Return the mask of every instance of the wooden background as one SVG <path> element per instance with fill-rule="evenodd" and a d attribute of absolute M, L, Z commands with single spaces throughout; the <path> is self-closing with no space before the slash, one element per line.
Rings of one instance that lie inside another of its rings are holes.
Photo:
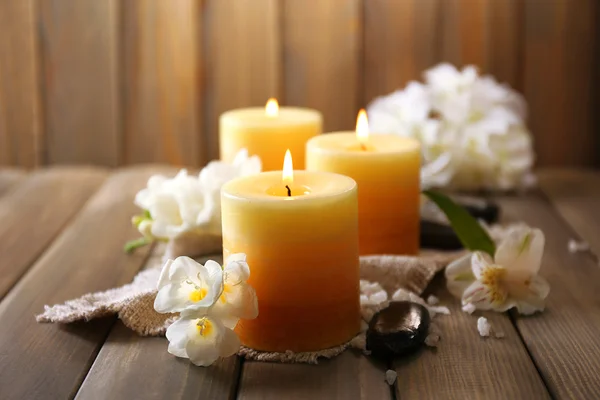
<path fill-rule="evenodd" d="M 599 117 L 600 93 L 600 3 L 596 0 L 37 0 L 0 0 L 0 164 L 33 167 L 50 164 L 85 163 L 110 166 L 146 162 L 167 162 L 178 165 L 201 165 L 218 156 L 217 118 L 220 113 L 231 108 L 263 104 L 268 97 L 275 96 L 284 104 L 315 107 L 325 114 L 325 130 L 352 129 L 357 111 L 375 97 L 403 86 L 408 80 L 419 78 L 422 70 L 444 60 L 460 65 L 473 63 L 524 93 L 530 105 L 530 126 L 535 134 L 539 165 L 599 165 L 600 159 Z"/>

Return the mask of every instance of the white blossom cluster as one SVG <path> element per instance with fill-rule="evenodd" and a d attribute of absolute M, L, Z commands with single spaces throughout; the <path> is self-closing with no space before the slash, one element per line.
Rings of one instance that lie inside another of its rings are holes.
<path fill-rule="evenodd" d="M 522 97 L 508 86 L 499 84 L 492 76 L 481 76 L 473 65 L 460 70 L 449 64 L 444 63 L 425 71 L 423 83 L 412 81 L 404 89 L 374 100 L 368 108 L 369 124 L 370 131 L 376 133 L 392 133 L 418 139 L 421 143 L 424 161 L 422 172 L 422 185 L 426 188 L 433 187 L 460 190 L 514 190 L 532 185 L 535 181 L 531 171 L 534 160 L 531 136 L 525 124 L 526 104 Z"/>

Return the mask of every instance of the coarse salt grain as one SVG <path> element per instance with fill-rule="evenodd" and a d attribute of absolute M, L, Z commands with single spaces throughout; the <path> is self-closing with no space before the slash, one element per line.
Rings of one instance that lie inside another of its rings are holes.
<path fill-rule="evenodd" d="M 440 335 L 436 333 L 430 333 L 425 339 L 424 343 L 428 346 L 431 347 L 437 347 L 438 343 L 440 340 Z"/>
<path fill-rule="evenodd" d="M 588 243 L 584 241 L 577 241 L 573 239 L 570 239 L 568 243 L 568 251 L 571 253 L 584 252 L 589 251 L 590 247 Z"/>
<path fill-rule="evenodd" d="M 472 314 L 476 309 L 475 305 L 471 303 L 466 303 L 462 308 L 463 311 L 467 313 Z"/>
<path fill-rule="evenodd" d="M 434 295 L 430 295 L 427 299 L 427 303 L 430 305 L 435 305 L 439 303 L 439 299 L 435 296 Z"/>
<path fill-rule="evenodd" d="M 477 328 L 481 337 L 487 337 L 490 335 L 491 327 L 491 326 L 488 321 L 485 317 L 479 317 L 477 321 Z"/>
<path fill-rule="evenodd" d="M 397 374 L 395 371 L 391 370 L 387 370 L 385 374 L 387 383 L 391 386 L 394 385 L 395 382 L 397 378 Z"/>

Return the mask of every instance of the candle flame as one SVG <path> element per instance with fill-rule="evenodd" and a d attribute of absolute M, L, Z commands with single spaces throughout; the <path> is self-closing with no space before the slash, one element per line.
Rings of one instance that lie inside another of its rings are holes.
<path fill-rule="evenodd" d="M 294 182 L 293 181 L 293 166 L 292 157 L 289 149 L 287 149 L 284 159 L 282 175 L 282 178 L 283 182 L 290 183 Z"/>
<path fill-rule="evenodd" d="M 274 98 L 270 98 L 267 102 L 265 108 L 265 112 L 266 116 L 271 117 L 278 117 L 279 107 L 277 100 Z"/>
<path fill-rule="evenodd" d="M 369 129 L 367 115 L 365 110 L 361 109 L 358 114 L 356 126 L 356 136 L 359 142 L 364 145 L 364 144 L 368 143 L 369 137 Z"/>

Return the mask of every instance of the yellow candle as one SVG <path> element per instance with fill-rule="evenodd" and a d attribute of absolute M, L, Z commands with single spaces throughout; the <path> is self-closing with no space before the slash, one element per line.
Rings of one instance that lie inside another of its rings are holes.
<path fill-rule="evenodd" d="M 346 342 L 359 332 L 360 324 L 359 296 L 358 209 L 356 184 L 351 178 L 333 173 L 300 171 L 291 171 L 291 158 L 287 170 L 268 172 L 236 179 L 225 184 L 222 190 L 222 219 L 224 258 L 234 253 L 246 253 L 251 272 L 249 283 L 256 289 L 260 314 L 253 320 L 241 320 L 235 330 L 245 346 L 266 351 L 309 351 L 329 348 Z"/>
<path fill-rule="evenodd" d="M 420 173 L 420 144 L 415 140 L 392 135 L 377 134 L 369 135 L 366 114 L 362 109 L 357 122 L 357 132 L 340 132 L 321 135 L 312 139 L 307 143 L 306 168 L 312 171 L 328 171 L 343 174 L 353 178 L 358 183 L 359 209 L 359 232 L 360 254 L 417 254 L 419 249 L 419 231 Z"/>
<path fill-rule="evenodd" d="M 220 159 L 230 163 L 241 148 L 246 148 L 250 155 L 258 155 L 262 160 L 263 171 L 280 170 L 281 166 L 281 156 L 285 153 L 286 149 L 290 149 L 297 169 L 304 169 L 305 163 L 305 148 L 307 140 L 322 132 L 322 116 L 318 111 L 304 108 L 286 107 L 279 108 L 275 99 L 270 99 L 265 108 L 247 108 L 228 111 L 221 115 L 219 131 L 220 135 Z"/>

